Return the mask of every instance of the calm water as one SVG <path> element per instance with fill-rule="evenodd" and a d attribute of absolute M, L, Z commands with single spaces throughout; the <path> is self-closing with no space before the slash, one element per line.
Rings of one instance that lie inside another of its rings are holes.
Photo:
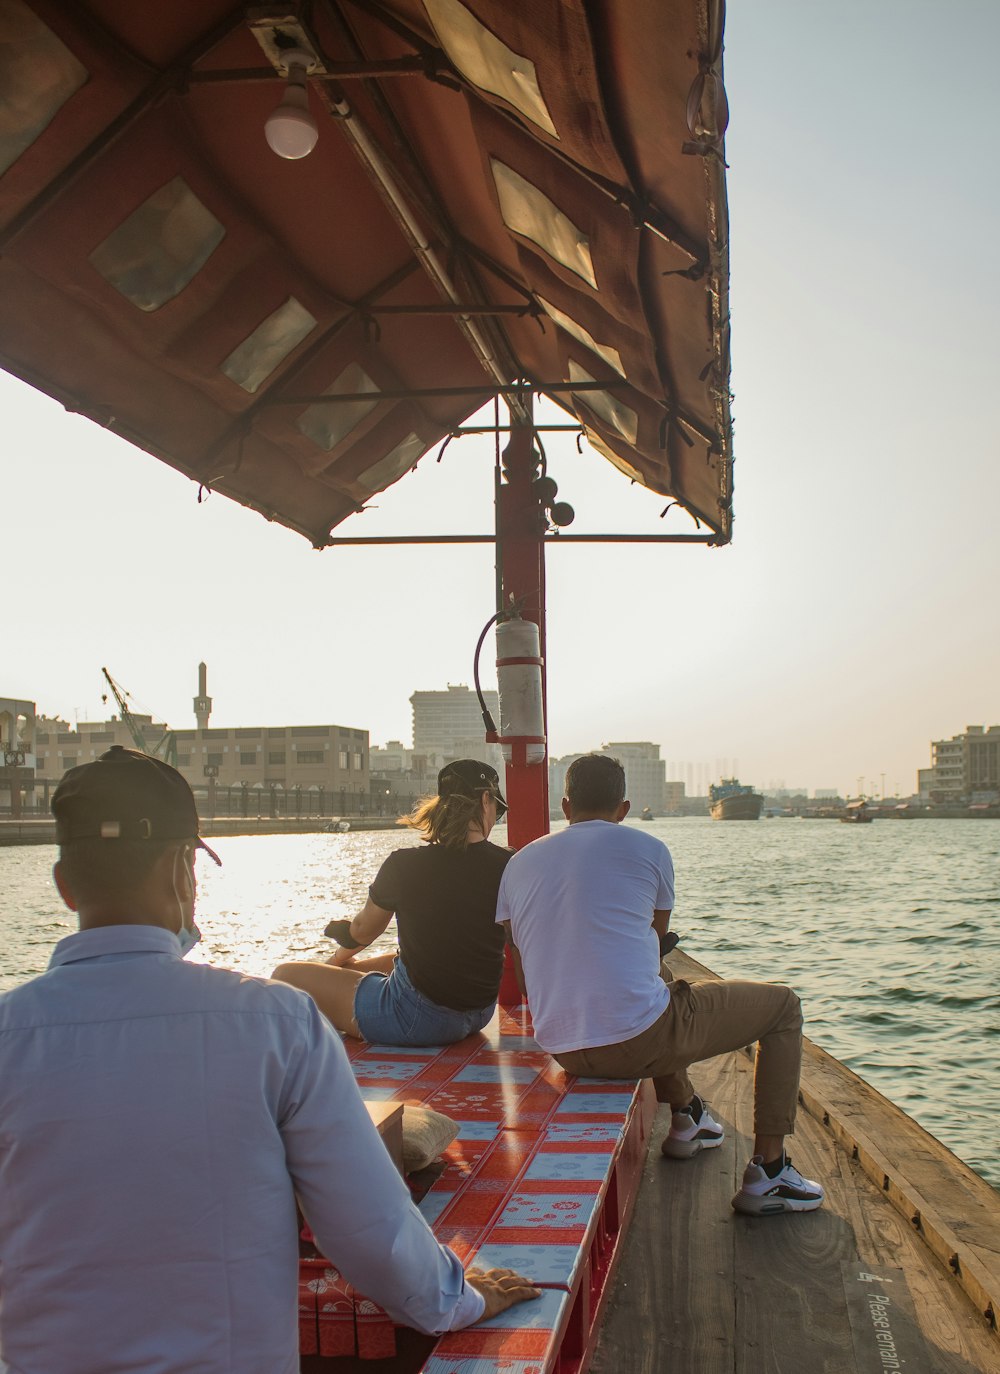
<path fill-rule="evenodd" d="M 724 975 L 787 981 L 802 994 L 810 1036 L 893 1099 L 997 1187 L 1000 1178 L 1000 823 L 968 821 L 877 822 L 864 828 L 800 819 L 724 825 L 695 818 L 649 824 L 673 850 L 678 880 L 674 925 L 687 952 Z M 200 865 L 199 918 L 205 941 L 193 955 L 265 976 L 282 958 L 327 955 L 333 947 L 321 934 L 330 916 L 354 914 L 379 863 L 389 850 L 414 841 L 405 831 L 352 834 L 223 838 L 215 842 L 226 866 Z M 0 877 L 4 894 L 0 990 L 44 969 L 53 943 L 75 927 L 51 883 L 52 848 L 0 849 Z"/>

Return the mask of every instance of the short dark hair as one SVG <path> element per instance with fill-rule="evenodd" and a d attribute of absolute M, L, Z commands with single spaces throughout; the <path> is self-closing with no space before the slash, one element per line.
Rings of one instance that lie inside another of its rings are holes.
<path fill-rule="evenodd" d="M 85 901 L 102 897 L 122 897 L 142 886 L 155 864 L 166 851 L 179 848 L 185 841 L 156 841 L 84 839 L 61 845 L 59 855 L 61 868 L 73 892 Z M 193 836 L 187 843 L 194 845 L 196 841 Z"/>
<path fill-rule="evenodd" d="M 625 772 L 619 759 L 607 755 L 591 753 L 574 760 L 567 771 L 565 781 L 565 795 L 569 802 L 571 811 L 578 813 L 593 813 L 604 815 L 614 812 L 625 798 L 626 788 Z"/>

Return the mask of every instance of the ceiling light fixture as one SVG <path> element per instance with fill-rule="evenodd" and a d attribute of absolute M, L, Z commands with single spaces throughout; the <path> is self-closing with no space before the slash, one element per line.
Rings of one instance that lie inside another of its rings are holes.
<path fill-rule="evenodd" d="M 293 48 L 282 54 L 287 71 L 287 84 L 284 98 L 265 121 L 265 137 L 270 148 L 280 157 L 290 160 L 296 160 L 307 156 L 315 146 L 319 132 L 317 124 L 309 109 L 306 77 L 315 64 L 312 54 L 300 48 Z"/>

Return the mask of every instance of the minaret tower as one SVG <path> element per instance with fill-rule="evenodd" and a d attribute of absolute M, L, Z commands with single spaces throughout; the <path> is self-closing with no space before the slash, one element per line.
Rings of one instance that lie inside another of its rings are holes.
<path fill-rule="evenodd" d="M 199 665 L 199 673 L 198 694 L 193 700 L 193 707 L 196 717 L 197 727 L 200 731 L 207 729 L 212 707 L 212 700 L 207 694 L 207 665 L 202 661 Z"/>

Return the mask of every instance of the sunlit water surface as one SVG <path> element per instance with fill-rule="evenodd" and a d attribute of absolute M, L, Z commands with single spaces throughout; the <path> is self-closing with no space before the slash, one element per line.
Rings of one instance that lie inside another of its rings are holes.
<path fill-rule="evenodd" d="M 1000 824 L 984 821 L 881 821 L 865 827 L 786 819 L 733 824 L 690 818 L 653 822 L 644 827 L 669 843 L 677 870 L 676 928 L 686 951 L 724 975 L 790 982 L 803 997 L 809 1036 L 889 1096 L 997 1187 L 1000 1177 Z M 265 976 L 284 958 L 326 957 L 334 948 L 321 934 L 327 919 L 359 910 L 379 862 L 394 848 L 417 841 L 408 832 L 384 832 L 223 838 L 212 842 L 225 861 L 222 870 L 200 860 L 198 912 L 204 940 L 192 956 Z M 76 927 L 51 883 L 51 847 L 0 849 L 4 903 L 0 990 L 43 970 L 53 943 Z M 378 947 L 392 948 L 392 926 Z"/>

